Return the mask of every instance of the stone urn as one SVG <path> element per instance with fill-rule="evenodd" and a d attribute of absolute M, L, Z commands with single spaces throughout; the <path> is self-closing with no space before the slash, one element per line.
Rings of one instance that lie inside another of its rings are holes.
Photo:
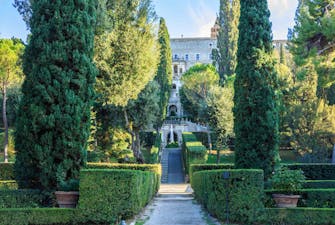
<path fill-rule="evenodd" d="M 75 208 L 78 202 L 79 198 L 79 192 L 77 191 L 56 191 L 55 194 L 58 206 L 61 208 Z"/>
<path fill-rule="evenodd" d="M 272 196 L 275 202 L 276 202 L 276 206 L 279 208 L 292 208 L 297 207 L 297 203 L 299 199 L 302 196 L 298 195 L 294 195 L 278 194 L 272 194 Z"/>

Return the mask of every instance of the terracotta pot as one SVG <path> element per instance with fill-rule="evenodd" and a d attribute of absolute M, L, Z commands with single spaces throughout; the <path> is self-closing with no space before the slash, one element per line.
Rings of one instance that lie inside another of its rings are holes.
<path fill-rule="evenodd" d="M 60 208 L 75 208 L 78 202 L 79 198 L 79 192 L 77 191 L 56 191 L 55 194 L 57 202 Z"/>
<path fill-rule="evenodd" d="M 275 201 L 278 208 L 292 208 L 297 207 L 297 203 L 299 199 L 302 196 L 298 195 L 294 195 L 276 194 L 272 194 L 272 196 Z"/>

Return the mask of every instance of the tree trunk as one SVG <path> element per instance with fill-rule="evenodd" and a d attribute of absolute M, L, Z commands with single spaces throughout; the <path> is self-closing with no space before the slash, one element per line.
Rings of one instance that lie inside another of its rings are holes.
<path fill-rule="evenodd" d="M 3 82 L 2 92 L 3 98 L 3 110 L 2 108 L 3 121 L 5 132 L 4 141 L 3 146 L 4 144 L 4 162 L 7 163 L 8 163 L 8 125 L 6 111 L 6 102 L 7 98 L 6 87 L 5 83 Z"/>
<path fill-rule="evenodd" d="M 131 137 L 131 148 L 133 152 L 133 154 L 136 159 L 139 163 L 144 163 L 143 157 L 140 150 L 140 145 L 139 130 L 138 132 L 134 131 L 134 130 L 131 126 L 129 122 L 127 111 L 125 109 L 123 110 L 126 123 L 126 127 L 128 132 L 130 133 Z"/>
<path fill-rule="evenodd" d="M 209 154 L 211 154 L 212 150 L 212 144 L 210 132 L 210 128 L 207 122 L 206 124 L 208 131 L 207 129 L 207 134 L 209 149 Z"/>
<path fill-rule="evenodd" d="M 135 129 L 134 131 L 136 139 L 135 138 L 135 143 L 134 156 L 136 153 L 136 156 L 134 157 L 136 157 L 138 162 L 143 164 L 144 163 L 144 159 L 142 153 L 141 154 L 141 150 L 140 146 L 141 148 L 140 135 L 140 131 L 139 129 Z"/>
<path fill-rule="evenodd" d="M 216 151 L 217 151 L 217 164 L 220 164 L 220 150 L 218 147 Z"/>

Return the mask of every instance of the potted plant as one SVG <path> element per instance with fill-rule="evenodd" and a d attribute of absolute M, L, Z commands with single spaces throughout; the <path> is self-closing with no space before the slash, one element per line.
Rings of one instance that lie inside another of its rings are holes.
<path fill-rule="evenodd" d="M 290 207 L 296 207 L 297 205 L 298 199 L 302 196 L 294 194 L 296 192 L 301 188 L 306 179 L 304 175 L 302 170 L 291 170 L 286 167 L 281 167 L 280 169 L 276 170 L 274 174 L 270 180 L 269 180 L 273 189 L 277 190 L 282 192 L 282 194 L 273 194 L 272 196 L 274 200 L 276 203 L 277 207 L 281 208 Z"/>
<path fill-rule="evenodd" d="M 75 208 L 78 202 L 79 198 L 79 180 L 77 179 L 68 179 L 70 180 L 60 182 L 59 186 L 59 190 L 55 192 L 55 194 L 58 206 L 61 208 Z"/>

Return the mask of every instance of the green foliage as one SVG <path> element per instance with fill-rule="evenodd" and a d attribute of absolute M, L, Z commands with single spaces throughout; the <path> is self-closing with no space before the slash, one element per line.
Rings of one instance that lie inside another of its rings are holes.
<path fill-rule="evenodd" d="M 207 122 L 208 120 L 207 104 L 206 100 L 210 90 L 212 86 L 218 86 L 219 80 L 219 76 L 214 66 L 213 65 L 197 64 L 190 68 L 187 72 L 183 74 L 182 79 L 183 85 L 180 91 L 181 101 L 183 105 L 184 110 L 196 121 Z"/>
<path fill-rule="evenodd" d="M 219 163 L 229 163 L 234 164 L 235 160 L 235 153 L 231 151 L 215 151 L 218 153 L 214 154 L 209 154 L 208 157 L 207 164 L 217 163 L 217 154 L 220 154 L 220 159 Z"/>
<path fill-rule="evenodd" d="M 335 224 L 335 209 L 310 208 L 271 208 L 265 210 L 266 217 L 266 221 L 261 221 L 265 224 L 270 225 L 284 225 L 282 224 L 289 225 L 318 225 Z"/>
<path fill-rule="evenodd" d="M 335 180 L 335 165 L 331 164 L 323 164 L 319 163 L 309 164 L 302 164 L 296 163 L 298 164 L 290 164 L 284 165 L 287 167 L 292 170 L 296 170 L 301 169 L 303 172 L 306 178 L 312 180 Z"/>
<path fill-rule="evenodd" d="M 15 165 L 12 163 L 0 163 L 0 180 L 14 180 L 14 171 L 13 166 Z"/>
<path fill-rule="evenodd" d="M 28 207 L 33 208 L 42 207 L 44 199 L 44 197 L 42 194 L 39 190 L 20 189 L 18 190 L 0 190 L 0 208 L 26 208 Z"/>
<path fill-rule="evenodd" d="M 302 170 L 289 170 L 289 169 L 285 167 L 281 167 L 280 169 L 275 170 L 275 171 L 273 175 L 269 180 L 271 184 L 273 189 L 285 191 L 283 192 L 287 193 L 291 193 L 296 191 L 301 188 L 302 188 L 303 184 L 304 183 L 306 178 L 305 177 Z"/>
<path fill-rule="evenodd" d="M 91 169 L 121 169 L 134 170 L 147 171 L 152 172 L 160 176 L 161 174 L 161 168 L 160 164 L 128 164 L 110 163 L 87 163 L 86 167 L 84 168 Z"/>
<path fill-rule="evenodd" d="M 5 181 L 0 181 L 0 190 L 14 190 L 18 189 L 18 186 L 16 181 L 14 180 L 3 180 Z"/>
<path fill-rule="evenodd" d="M 335 188 L 335 180 L 308 180 L 303 184 L 303 188 L 308 188 L 306 189 L 311 188 Z"/>
<path fill-rule="evenodd" d="M 234 92 L 234 88 L 228 84 L 224 87 L 212 86 L 207 99 L 208 110 L 210 122 L 210 125 L 213 129 L 216 135 L 216 141 L 215 145 L 217 150 L 221 150 L 228 147 L 228 143 L 230 139 L 234 137 L 234 130 L 233 132 L 234 122 L 233 110 L 234 104 L 233 100 Z"/>
<path fill-rule="evenodd" d="M 263 210 L 262 195 L 263 185 L 264 181 L 263 170 L 223 170 L 201 171 L 193 174 L 192 187 L 194 189 L 196 198 L 210 213 L 212 215 L 222 221 L 226 220 L 227 208 L 227 202 L 229 202 L 229 218 L 230 222 L 235 222 L 243 224 L 253 224 L 261 218 Z M 229 172 L 230 174 L 229 179 L 223 179 L 223 172 Z"/>
<path fill-rule="evenodd" d="M 96 36 L 95 41 L 95 62 L 99 72 L 97 77 L 96 90 L 101 97 L 97 100 L 103 104 L 112 104 L 123 107 L 127 105 L 129 100 L 135 100 L 139 94 L 155 76 L 158 57 L 157 45 L 153 29 L 155 17 L 153 9 L 150 0 L 142 0 L 138 1 L 126 0 L 118 0 L 106 5 L 106 14 L 108 18 L 110 29 Z"/>
<path fill-rule="evenodd" d="M 173 143 L 169 143 L 164 147 L 167 148 L 178 148 L 179 146 L 178 142 L 171 142 Z"/>
<path fill-rule="evenodd" d="M 277 75 L 274 66 L 274 60 L 272 56 L 273 47 L 272 44 L 271 23 L 269 21 L 270 14 L 266 0 L 253 0 L 251 1 L 241 1 L 241 10 L 239 28 L 239 36 L 237 58 L 238 62 L 236 70 L 234 105 L 234 129 L 236 137 L 235 146 L 235 162 L 236 168 L 256 168 L 263 169 L 265 178 L 268 178 L 272 172 L 278 157 L 278 148 L 279 140 L 278 123 L 279 125 L 278 114 Z"/>
<path fill-rule="evenodd" d="M 228 77 L 234 75 L 237 64 L 237 55 L 239 31 L 238 26 L 240 14 L 240 0 L 227 1 L 229 0 L 220 0 L 219 23 L 220 27 L 219 34 L 217 40 L 218 50 L 213 50 L 213 55 L 216 63 L 218 67 L 218 71 L 220 76 L 220 83 L 224 84 L 227 78 Z"/>
<path fill-rule="evenodd" d="M 130 100 L 124 110 L 124 112 L 126 119 L 126 126 L 129 132 L 132 136 L 132 150 L 134 155 L 138 162 L 144 162 L 140 149 L 141 147 L 140 135 L 140 131 L 146 129 L 156 121 L 160 112 L 159 105 L 159 86 L 156 81 L 152 81 L 147 84 L 145 88 L 138 96 L 137 100 Z"/>
<path fill-rule="evenodd" d="M 79 191 L 79 179 L 70 179 L 66 181 L 61 181 L 59 185 L 59 189 L 57 190 L 62 191 Z"/>
<path fill-rule="evenodd" d="M 302 195 L 302 199 L 298 202 L 298 206 L 301 207 L 323 208 L 335 208 L 335 189 L 305 189 L 298 192 Z"/>
<path fill-rule="evenodd" d="M 227 169 L 232 169 L 234 168 L 234 164 L 192 164 L 191 166 L 190 164 L 189 175 L 190 179 L 190 183 L 192 183 L 193 174 L 196 172 L 200 171 L 209 170 Z"/>
<path fill-rule="evenodd" d="M 157 181 L 157 178 L 154 173 L 150 172 L 126 170 L 89 169 L 89 170 L 81 170 L 80 191 L 79 208 L 82 212 L 84 220 L 95 222 L 102 222 L 107 221 L 113 223 L 122 219 L 128 219 L 137 214 L 154 196 L 157 191 L 154 185 Z"/>
<path fill-rule="evenodd" d="M 30 22 L 32 35 L 24 55 L 24 72 L 26 76 L 22 89 L 23 95 L 18 115 L 15 137 L 16 160 L 15 165 L 15 173 L 20 188 L 36 188 L 50 190 L 56 189 L 60 181 L 79 177 L 79 171 L 85 162 L 86 150 L 86 142 L 89 135 L 90 121 L 90 110 L 94 92 L 93 87 L 96 71 L 92 61 L 93 53 L 93 26 L 95 22 L 95 8 L 92 0 L 74 1 L 33 1 L 31 6 L 33 14 Z"/>
<path fill-rule="evenodd" d="M 172 54 L 170 44 L 170 39 L 167 27 L 164 18 L 160 18 L 159 28 L 158 35 L 158 40 L 160 47 L 160 58 L 157 70 L 157 74 L 155 77 L 155 79 L 159 85 L 160 89 L 160 99 L 159 103 L 160 111 L 160 118 L 157 122 L 156 126 L 160 127 L 162 123 L 166 116 L 166 111 L 168 103 L 172 81 Z"/>
<path fill-rule="evenodd" d="M 182 144 L 183 157 L 185 168 L 185 169 L 189 175 L 189 169 L 191 164 L 197 164 L 206 163 L 207 159 L 207 150 L 205 146 L 200 142 L 196 141 L 192 141 L 192 140 L 196 140 L 196 138 L 194 134 L 185 132 L 187 133 L 182 134 L 183 143 Z"/>
<path fill-rule="evenodd" d="M 79 214 L 77 212 L 79 211 L 73 209 L 49 208 L 25 208 L 21 209 L 0 209 L 0 220 L 2 225 L 14 225 L 12 224 L 19 225 L 58 225 L 77 224 L 76 222 L 78 219 Z M 78 225 L 84 225 L 87 223 L 78 223 Z"/>

